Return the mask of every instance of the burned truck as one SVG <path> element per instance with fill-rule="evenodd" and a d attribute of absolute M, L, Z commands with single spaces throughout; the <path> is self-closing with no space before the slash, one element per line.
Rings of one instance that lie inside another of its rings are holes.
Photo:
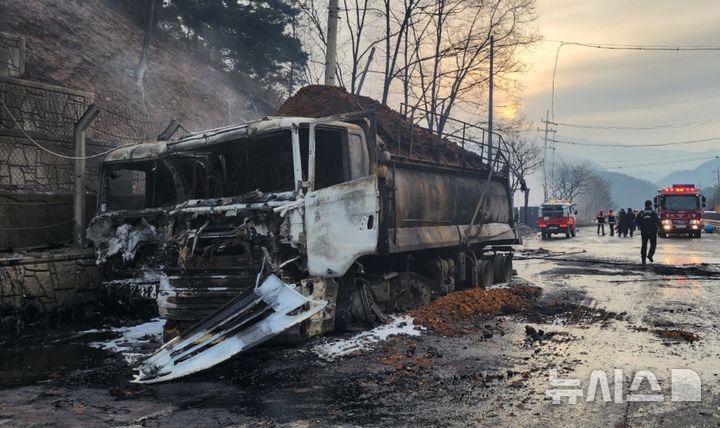
<path fill-rule="evenodd" d="M 119 148 L 107 155 L 101 167 L 98 212 L 89 225 L 87 236 L 94 243 L 98 262 L 107 274 L 109 291 L 121 289 L 132 298 L 154 299 L 165 324 L 166 344 L 140 367 L 137 382 L 156 382 L 180 377 L 209 367 L 273 337 L 298 340 L 355 325 L 382 322 L 390 313 L 408 311 L 461 287 L 481 287 L 508 280 L 512 274 L 512 246 L 517 243 L 505 153 L 496 147 L 490 162 L 482 148 L 467 151 L 462 163 L 440 162 L 399 154 L 394 143 L 384 140 L 372 113 L 357 113 L 323 118 L 277 117 L 190 134 L 182 138 Z"/>

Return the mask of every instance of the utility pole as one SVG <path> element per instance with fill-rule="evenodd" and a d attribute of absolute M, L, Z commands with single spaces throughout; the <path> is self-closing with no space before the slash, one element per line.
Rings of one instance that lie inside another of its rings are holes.
<path fill-rule="evenodd" d="M 335 86 L 336 55 L 337 43 L 337 25 L 339 10 L 338 0 L 329 0 L 328 13 L 326 57 L 325 68 L 325 77 L 324 84 L 328 86 Z"/>
<path fill-rule="evenodd" d="M 717 212 L 720 208 L 720 165 L 716 167 L 716 181 L 714 199 L 714 205 L 716 205 L 712 208 Z M 718 155 L 714 158 L 718 159 Z"/>
<path fill-rule="evenodd" d="M 549 118 L 549 110 L 547 110 L 546 115 L 546 119 L 544 122 L 545 126 L 544 131 L 544 146 L 543 169 L 543 177 L 544 181 L 543 185 L 544 197 L 544 201 L 548 201 L 548 194 L 547 171 L 547 150 L 548 146 Z"/>
<path fill-rule="evenodd" d="M 493 90 L 494 82 L 493 84 L 494 64 L 494 36 L 490 35 L 489 69 L 489 82 L 488 127 L 488 163 L 492 168 L 493 154 L 492 156 L 493 144 Z"/>
<path fill-rule="evenodd" d="M 545 124 L 544 131 L 544 139 L 543 172 L 543 177 L 544 181 L 543 186 L 544 196 L 544 200 L 547 201 L 549 197 L 547 175 L 548 177 L 547 166 L 547 160 L 548 142 L 555 142 L 554 137 L 552 140 L 547 137 L 550 132 L 556 132 L 555 130 L 548 127 L 551 125 L 557 125 L 554 123 L 549 121 L 549 109 L 546 113 L 546 119 L 540 121 Z M 554 178 L 554 143 L 552 147 L 553 153 L 553 157 L 552 174 L 551 185 Z M 538 128 L 537 131 L 543 131 L 542 129 Z"/>

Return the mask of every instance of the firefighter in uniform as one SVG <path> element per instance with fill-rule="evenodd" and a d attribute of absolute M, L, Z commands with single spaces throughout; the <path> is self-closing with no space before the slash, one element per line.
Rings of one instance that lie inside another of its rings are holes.
<path fill-rule="evenodd" d="M 597 214 L 596 218 L 597 224 L 597 234 L 599 237 L 602 231 L 602 236 L 605 236 L 605 226 L 606 218 L 603 212 L 601 211 Z"/>
<path fill-rule="evenodd" d="M 641 238 L 642 242 L 641 247 L 641 256 L 642 264 L 646 265 L 646 259 L 653 263 L 653 256 L 656 250 L 658 231 L 661 224 L 658 214 L 652 209 L 652 202 L 649 200 L 645 200 L 645 209 L 637 214 L 635 221 L 641 233 Z M 647 246 L 649 240 L 650 246 L 648 250 Z"/>
<path fill-rule="evenodd" d="M 611 208 L 608 212 L 607 217 L 607 221 L 609 228 L 609 233 L 611 237 L 615 235 L 614 234 L 616 223 L 616 217 L 612 209 Z"/>
<path fill-rule="evenodd" d="M 631 208 L 628 208 L 627 212 L 628 220 L 628 230 L 631 238 L 632 236 L 633 238 L 633 233 L 635 232 L 636 226 L 636 222 L 637 212 Z"/>

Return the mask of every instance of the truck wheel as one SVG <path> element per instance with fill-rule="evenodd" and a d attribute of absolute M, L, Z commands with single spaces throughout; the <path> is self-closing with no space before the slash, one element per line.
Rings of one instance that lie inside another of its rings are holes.
<path fill-rule="evenodd" d="M 662 232 L 661 232 L 657 235 L 661 238 L 667 238 L 667 234 L 666 234 Z"/>
<path fill-rule="evenodd" d="M 541 230 L 541 238 L 542 240 L 546 240 L 547 238 L 547 236 L 545 232 Z"/>
<path fill-rule="evenodd" d="M 701 237 L 701 232 L 699 231 L 695 232 L 693 232 L 692 237 L 696 239 Z"/>
<path fill-rule="evenodd" d="M 494 265 L 492 260 L 481 260 L 477 262 L 480 266 L 482 274 L 481 281 L 481 288 L 485 289 L 489 287 L 493 284 L 494 278 Z"/>
<path fill-rule="evenodd" d="M 478 273 L 477 266 L 477 258 L 473 251 L 468 249 L 465 253 L 465 281 L 462 282 L 462 288 L 476 288 L 480 287 L 480 281 L 479 279 L 481 275 Z"/>
<path fill-rule="evenodd" d="M 566 228 L 566 232 L 565 235 L 566 239 L 569 239 L 571 236 L 571 230 L 569 226 Z"/>
<path fill-rule="evenodd" d="M 404 312 L 414 310 L 431 302 L 431 289 L 426 279 L 420 275 L 412 272 L 407 273 L 400 273 L 399 276 L 401 287 L 396 306 L 399 312 Z"/>
<path fill-rule="evenodd" d="M 496 254 L 494 261 L 494 283 L 506 283 L 510 281 L 512 277 L 513 272 L 512 261 L 512 256 L 509 254 Z"/>
<path fill-rule="evenodd" d="M 573 227 L 571 233 L 572 237 L 576 237 L 576 231 L 575 227 Z"/>
<path fill-rule="evenodd" d="M 513 274 L 512 259 L 512 252 L 507 254 L 497 254 L 493 263 L 495 266 L 494 271 L 493 280 L 495 284 L 510 282 L 512 278 Z"/>
<path fill-rule="evenodd" d="M 494 273 L 493 272 L 492 264 L 489 260 L 485 260 L 479 259 L 475 263 L 472 269 L 471 280 L 469 285 L 473 288 L 479 288 L 484 289 L 492 284 L 493 278 Z M 490 266 L 488 268 L 488 262 L 490 262 Z"/>

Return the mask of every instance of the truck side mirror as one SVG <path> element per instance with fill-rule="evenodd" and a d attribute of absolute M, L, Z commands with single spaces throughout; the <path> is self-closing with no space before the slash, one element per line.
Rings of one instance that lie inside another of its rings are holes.
<path fill-rule="evenodd" d="M 656 210 L 658 207 L 658 197 L 656 196 L 654 197 L 653 198 L 653 206 Z"/>
<path fill-rule="evenodd" d="M 701 198 L 702 203 L 702 207 L 705 208 L 706 206 L 706 198 L 707 197 L 703 196 Z"/>

